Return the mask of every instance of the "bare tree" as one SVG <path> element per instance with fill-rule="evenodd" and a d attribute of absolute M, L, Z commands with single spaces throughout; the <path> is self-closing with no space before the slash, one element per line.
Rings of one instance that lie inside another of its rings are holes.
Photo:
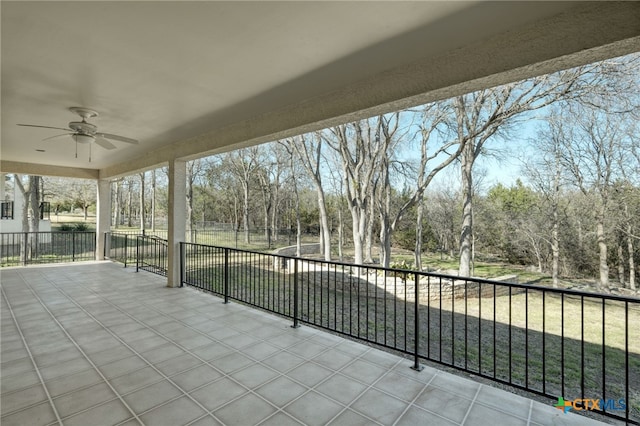
<path fill-rule="evenodd" d="M 321 232 L 323 236 L 321 239 L 323 252 L 325 260 L 331 261 L 331 230 L 329 225 L 325 193 L 323 186 L 322 172 L 323 168 L 323 139 L 319 133 L 312 133 L 314 134 L 301 135 L 287 142 L 292 147 L 312 182 L 316 190 L 318 206 L 320 217 Z"/>

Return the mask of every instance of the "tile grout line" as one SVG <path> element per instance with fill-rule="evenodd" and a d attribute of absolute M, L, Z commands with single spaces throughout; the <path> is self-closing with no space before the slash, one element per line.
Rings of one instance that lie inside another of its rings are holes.
<path fill-rule="evenodd" d="M 0 286 L 0 290 L 5 301 L 8 309 L 11 315 L 13 321 L 22 340 L 23 344 L 34 367 L 41 384 L 48 399 L 49 403 L 52 408 L 58 423 L 58 424 L 62 425 L 62 421 L 58 412 L 54 404 L 51 396 L 46 385 L 28 345 L 20 327 L 15 316 L 12 308 L 4 288 Z M 28 408 L 32 406 L 30 406 L 14 411 L 17 412 Z"/>
<path fill-rule="evenodd" d="M 34 296 L 36 297 L 38 301 L 49 314 L 53 320 L 80 352 L 102 378 L 125 406 L 133 415 L 134 418 L 142 425 L 144 424 L 135 413 L 113 387 L 102 373 L 79 345 L 51 312 L 47 306 L 42 301 L 29 283 L 24 279 L 25 283 Z M 45 276 L 47 282 L 75 304 L 78 306 L 77 303 L 61 290 L 51 281 Z M 101 404 L 97 404 L 96 406 L 103 405 Z"/>
<path fill-rule="evenodd" d="M 527 426 L 530 426 L 531 424 L 531 420 L 533 408 L 533 400 L 531 400 L 530 403 L 528 416 L 527 421 Z"/>
<path fill-rule="evenodd" d="M 344 408 L 329 420 L 328 424 L 333 421 L 339 416 L 347 410 L 368 391 L 374 388 L 374 385 L 392 372 L 394 368 L 402 362 L 404 358 L 400 358 L 396 363 L 383 374 L 370 384 L 364 383 L 356 379 L 356 381 L 365 385 L 365 389 L 352 399 L 350 403 L 344 404 Z M 384 368 L 383 367 L 369 361 L 362 359 L 365 355 L 374 349 L 370 347 L 366 351 L 357 356 L 353 361 L 348 363 L 337 371 L 335 372 L 337 373 L 344 369 L 358 360 Z M 379 424 L 381 423 L 365 414 L 357 410 L 352 410 L 354 411 L 362 416 Z M 328 378 L 315 385 L 317 386 L 328 380 Z M 391 396 L 393 396 L 379 389 L 374 389 Z M 346 375 L 349 379 L 354 380 L 350 375 Z"/>
<path fill-rule="evenodd" d="M 471 411 L 471 410 L 476 402 L 476 401 L 481 390 L 483 385 L 481 384 L 480 384 L 470 405 L 463 419 L 460 424 L 463 425 L 464 425 L 465 422 Z"/>
<path fill-rule="evenodd" d="M 437 375 L 437 373 L 436 372 L 433 376 L 423 387 L 410 402 L 405 409 L 398 417 L 392 426 L 395 426 L 400 420 L 406 414 L 410 408 L 414 406 L 415 401 L 420 397 L 433 381 Z"/>

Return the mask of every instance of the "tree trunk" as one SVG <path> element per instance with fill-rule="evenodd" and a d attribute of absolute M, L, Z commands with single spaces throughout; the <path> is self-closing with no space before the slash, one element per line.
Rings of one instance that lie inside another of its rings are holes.
<path fill-rule="evenodd" d="M 249 224 L 249 183 L 247 179 L 243 183 L 244 202 L 243 209 L 243 221 L 245 238 L 245 243 L 248 244 L 250 243 Z"/>
<path fill-rule="evenodd" d="M 339 222 L 338 233 L 338 253 L 339 259 L 342 263 L 343 259 L 343 254 L 344 232 L 344 226 L 341 206 L 338 210 L 338 218 Z"/>
<path fill-rule="evenodd" d="M 128 212 L 127 225 L 128 227 L 132 227 L 132 188 L 131 181 L 129 181 L 128 189 L 127 208 Z"/>
<path fill-rule="evenodd" d="M 140 173 L 140 194 L 139 198 L 140 210 L 140 230 L 144 235 L 146 223 L 145 222 L 146 219 L 145 214 L 145 177 L 146 173 Z"/>
<path fill-rule="evenodd" d="M 422 235 L 423 233 L 423 227 L 424 205 L 423 200 L 421 195 L 417 203 L 416 222 L 416 238 L 414 255 L 415 263 L 415 269 L 422 272 L 422 266 L 421 257 L 423 241 Z"/>
<path fill-rule="evenodd" d="M 554 207 L 553 215 L 552 236 L 551 240 L 552 258 L 552 275 L 553 287 L 557 289 L 559 282 L 559 255 L 560 251 L 559 244 L 559 228 L 557 206 Z"/>
<path fill-rule="evenodd" d="M 373 237 L 374 215 L 375 214 L 374 209 L 372 203 L 368 203 L 368 207 L 366 214 L 369 214 L 366 218 L 366 232 L 365 236 L 364 259 L 364 263 L 374 263 L 373 256 L 372 257 Z M 372 195 L 371 200 L 375 199 Z"/>
<path fill-rule="evenodd" d="M 113 223 L 115 228 L 119 228 L 118 227 L 120 223 L 119 221 L 120 211 L 120 182 L 116 180 L 115 185 L 114 198 Z"/>
<path fill-rule="evenodd" d="M 636 289 L 635 280 L 635 272 L 634 253 L 634 249 L 633 238 L 631 232 L 632 231 L 631 227 L 631 223 L 628 223 L 627 230 L 627 245 L 629 268 L 629 288 L 634 290 Z"/>
<path fill-rule="evenodd" d="M 318 199 L 318 206 L 320 215 L 321 229 L 323 233 L 323 240 L 324 244 L 322 248 L 323 248 L 324 257 L 325 261 L 331 261 L 331 230 L 329 226 L 328 216 L 324 194 L 324 192 L 321 187 L 316 186 L 316 190 Z"/>
<path fill-rule="evenodd" d="M 462 229 L 460 239 L 460 253 L 459 276 L 470 276 L 471 267 L 472 245 L 473 209 L 472 195 L 473 191 L 473 180 L 472 171 L 474 160 L 474 143 L 468 143 L 461 156 L 462 190 L 463 205 L 462 216 Z"/>
<path fill-rule="evenodd" d="M 40 217 L 40 210 L 39 202 L 40 198 L 39 194 L 40 186 L 40 176 L 29 176 L 29 200 L 24 202 L 29 205 L 29 212 L 30 216 L 29 225 L 28 248 L 28 258 L 32 259 L 37 256 L 38 242 L 38 236 Z"/>
<path fill-rule="evenodd" d="M 151 212 L 150 223 L 151 231 L 155 233 L 155 227 L 156 205 L 156 170 L 154 169 L 151 176 L 152 177 L 151 186 Z"/>
<path fill-rule="evenodd" d="M 625 281 L 624 258 L 624 252 L 623 248 L 621 244 L 618 244 L 617 250 L 617 254 L 618 260 L 617 258 L 618 279 L 621 287 L 625 287 Z"/>
<path fill-rule="evenodd" d="M 598 220 L 596 230 L 597 243 L 599 248 L 599 271 L 600 275 L 599 286 L 604 288 L 608 288 L 609 284 L 609 271 L 607 253 L 607 246 L 605 238 L 604 225 L 604 207 L 601 207 L 600 215 L 598 215 Z"/>

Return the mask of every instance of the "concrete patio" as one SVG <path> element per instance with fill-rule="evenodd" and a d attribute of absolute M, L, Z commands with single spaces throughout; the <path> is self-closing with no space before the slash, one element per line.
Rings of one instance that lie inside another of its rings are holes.
<path fill-rule="evenodd" d="M 13 425 L 220 425 L 326 425 L 490 425 L 584 425 L 598 422 L 482 384 L 428 367 L 419 373 L 409 368 L 412 361 L 305 326 L 293 330 L 288 320 L 234 303 L 224 305 L 222 299 L 187 288 L 167 288 L 165 278 L 107 262 L 94 262 L 81 264 L 1 269 L 2 291 L 1 425 Z"/>

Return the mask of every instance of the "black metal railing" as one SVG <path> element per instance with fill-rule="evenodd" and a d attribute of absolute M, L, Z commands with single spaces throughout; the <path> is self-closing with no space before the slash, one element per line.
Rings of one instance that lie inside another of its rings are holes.
<path fill-rule="evenodd" d="M 105 233 L 105 240 L 108 242 L 105 246 L 105 251 L 104 256 L 111 260 L 123 263 L 126 268 L 130 264 L 135 264 L 136 260 L 136 252 L 137 234 L 123 233 L 114 231 Z"/>
<path fill-rule="evenodd" d="M 223 296 L 225 301 L 234 300 L 291 318 L 295 325 L 302 322 L 401 352 L 412 357 L 414 368 L 419 369 L 421 360 L 428 360 L 556 400 L 561 397 L 568 401 L 589 399 L 600 401 L 589 406 L 590 410 L 634 424 L 640 421 L 640 321 L 640 299 L 512 283 L 368 266 L 295 258 L 229 248 L 187 243 L 181 243 L 181 282 Z"/>
<path fill-rule="evenodd" d="M 35 264 L 68 262 L 96 260 L 96 232 L 61 231 L 57 232 L 26 232 L 0 233 L 0 266 L 13 266 Z"/>
<path fill-rule="evenodd" d="M 0 202 L 0 219 L 14 219 L 14 202 L 12 201 L 4 201 Z"/>
<path fill-rule="evenodd" d="M 136 238 L 136 271 L 143 270 L 164 276 L 167 276 L 168 266 L 168 247 L 167 240 L 155 236 L 143 235 L 138 235 Z"/>

